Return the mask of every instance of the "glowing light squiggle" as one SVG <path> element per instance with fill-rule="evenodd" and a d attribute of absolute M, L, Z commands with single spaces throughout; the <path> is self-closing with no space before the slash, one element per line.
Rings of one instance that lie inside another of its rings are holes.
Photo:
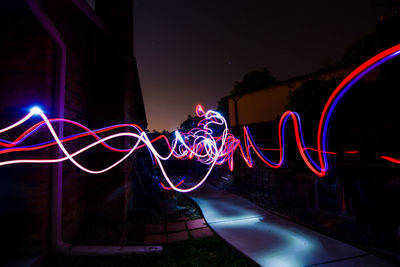
<path fill-rule="evenodd" d="M 0 130 L 0 134 L 11 130 L 23 124 L 35 115 L 39 115 L 43 120 L 31 127 L 13 141 L 4 140 L 0 139 L 0 154 L 38 150 L 57 145 L 63 153 L 63 157 L 55 159 L 19 159 L 0 162 L 0 166 L 23 163 L 56 163 L 68 160 L 83 171 L 93 174 L 103 173 L 113 168 L 125 160 L 135 151 L 140 148 L 146 147 L 149 151 L 154 163 L 158 165 L 169 187 L 161 183 L 161 187 L 167 190 L 172 189 L 181 192 L 189 192 L 201 186 L 208 177 L 215 166 L 227 163 L 231 171 L 234 167 L 233 155 L 237 149 L 248 167 L 253 167 L 253 160 L 251 156 L 251 148 L 264 163 L 273 168 L 280 168 L 285 163 L 285 129 L 288 118 L 293 121 L 296 144 L 303 160 L 310 170 L 318 176 L 322 177 L 328 172 L 329 155 L 338 153 L 327 151 L 328 127 L 334 110 L 347 91 L 359 80 L 370 71 L 386 61 L 400 54 L 400 45 L 397 45 L 375 56 L 357 68 L 340 83 L 326 103 L 320 118 L 317 139 L 317 149 L 311 148 L 306 146 L 304 141 L 299 113 L 287 110 L 281 117 L 278 130 L 279 147 L 275 149 L 260 148 L 255 143 L 248 128 L 243 126 L 244 136 L 244 144 L 229 131 L 225 118 L 215 111 L 209 111 L 205 112 L 201 106 L 196 106 L 196 114 L 202 119 L 196 127 L 185 133 L 176 131 L 175 137 L 171 142 L 163 135 L 151 140 L 139 126 L 134 124 L 121 124 L 98 129 L 93 131 L 81 124 L 67 119 L 49 119 L 39 107 L 32 108 L 28 114 L 16 123 Z M 180 188 L 184 181 L 182 178 L 175 186 L 164 169 L 163 162 L 173 157 L 180 159 L 194 159 L 209 166 L 205 175 L 197 184 L 188 188 Z M 76 160 L 77 156 L 97 145 L 101 145 L 113 152 L 123 153 L 122 157 L 105 168 L 97 170 L 90 169 L 84 166 Z M 80 133 L 62 138 L 57 135 L 53 127 L 53 123 L 66 123 L 74 125 L 85 131 Z M 40 129 L 46 126 L 52 136 L 52 140 L 38 144 L 26 146 L 20 146 Z M 91 135 L 95 141 L 77 151 L 70 153 L 63 144 Z M 106 141 L 124 137 L 132 138 L 136 142 L 129 148 L 117 148 L 110 145 Z M 167 144 L 169 151 L 167 155 L 160 155 L 154 147 L 152 143 L 162 140 Z M 117 133 L 101 138 L 98 134 L 125 127 L 135 131 Z M 275 162 L 267 158 L 262 151 L 279 150 L 279 160 Z M 381 158 L 394 163 L 400 164 L 400 160 L 386 156 L 381 156 Z M 318 160 L 314 161 L 308 151 L 315 151 L 318 155 Z M 342 152 L 348 154 L 357 154 L 358 150 Z M 213 136 L 218 132 L 220 136 Z"/>
<path fill-rule="evenodd" d="M 176 137 L 170 144 L 166 136 L 161 136 L 151 141 L 143 130 L 139 126 L 132 124 L 122 124 L 108 127 L 92 131 L 86 127 L 76 122 L 65 119 L 48 119 L 46 115 L 38 108 L 34 108 L 23 118 L 10 126 L 0 130 L 1 133 L 8 131 L 22 124 L 30 119 L 33 115 L 39 115 L 43 120 L 30 128 L 12 142 L 5 140 L 0 140 L 0 146 L 6 147 L 0 151 L 0 155 L 13 152 L 29 151 L 43 149 L 57 144 L 62 150 L 64 157 L 56 159 L 24 159 L 12 160 L 0 162 L 0 166 L 23 163 L 55 163 L 68 160 L 83 171 L 93 174 L 103 173 L 115 167 L 131 155 L 136 150 L 142 147 L 147 147 L 162 171 L 164 178 L 172 189 L 182 192 L 188 192 L 197 188 L 206 180 L 217 160 L 222 152 L 228 129 L 225 119 L 218 112 L 212 111 L 202 112 L 200 117 L 204 117 L 201 123 L 201 127 L 196 128 L 196 132 L 191 132 L 184 134 L 176 132 Z M 201 182 L 190 188 L 183 189 L 176 187 L 183 183 L 183 181 L 179 182 L 178 185 L 174 185 L 168 176 L 162 162 L 168 160 L 172 156 L 181 159 L 188 157 L 195 158 L 200 161 L 211 166 Z M 93 170 L 84 166 L 74 158 L 84 152 L 100 144 L 113 151 L 125 154 L 118 160 L 109 166 L 99 170 Z M 43 143 L 24 147 L 19 145 L 45 124 L 54 140 Z M 52 124 L 55 122 L 70 123 L 85 130 L 85 132 L 60 139 L 57 135 Z M 69 153 L 64 144 L 64 143 L 91 135 L 97 140 L 73 153 Z M 110 146 L 106 141 L 122 137 L 127 137 L 132 138 L 136 141 L 132 147 L 127 149 L 120 149 Z M 164 156 L 159 154 L 152 143 L 163 138 L 170 149 L 169 155 Z M 101 138 L 96 134 L 105 132 L 122 127 L 130 127 L 136 130 L 136 133 L 128 132 L 117 133 Z M 223 127 L 223 133 L 218 142 L 213 138 L 210 126 L 215 127 Z M 194 145 L 187 141 L 189 138 L 193 138 Z M 198 107 L 198 112 L 200 112 L 201 107 Z M 169 188 L 164 186 L 165 190 Z"/>

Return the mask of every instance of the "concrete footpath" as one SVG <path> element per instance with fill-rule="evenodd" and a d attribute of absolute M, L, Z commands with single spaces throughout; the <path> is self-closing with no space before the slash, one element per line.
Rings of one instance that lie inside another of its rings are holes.
<path fill-rule="evenodd" d="M 375 266 L 384 267 L 393 265 L 377 257 L 357 248 L 319 233 L 262 209 L 246 199 L 236 195 L 220 190 L 213 186 L 206 183 L 198 189 L 186 195 L 195 201 L 203 213 L 205 220 L 214 231 L 228 243 L 246 255 L 261 266 L 286 267 L 297 266 L 322 266 L 326 267 L 341 266 L 354 266 L 366 267 Z"/>

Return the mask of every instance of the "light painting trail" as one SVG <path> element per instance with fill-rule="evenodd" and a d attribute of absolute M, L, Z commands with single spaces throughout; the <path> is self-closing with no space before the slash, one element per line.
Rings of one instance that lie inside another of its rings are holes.
<path fill-rule="evenodd" d="M 243 127 L 244 135 L 244 144 L 230 132 L 225 118 L 217 112 L 213 111 L 205 112 L 201 106 L 196 106 L 196 114 L 202 119 L 197 126 L 186 133 L 175 131 L 175 137 L 170 141 L 163 135 L 151 140 L 139 126 L 134 124 L 119 124 L 95 130 L 91 130 L 82 124 L 63 118 L 49 119 L 39 107 L 32 108 L 28 114 L 16 123 L 0 130 L 1 135 L 21 125 L 29 120 L 34 116 L 40 116 L 42 120 L 31 127 L 13 141 L 4 140 L 0 139 L 0 154 L 40 150 L 57 145 L 63 153 L 63 157 L 52 159 L 20 159 L 4 161 L 0 161 L 0 166 L 24 163 L 56 163 L 68 160 L 83 171 L 93 174 L 105 173 L 122 162 L 138 149 L 146 147 L 152 157 L 154 164 L 158 165 L 168 186 L 160 183 L 161 188 L 168 190 L 172 189 L 181 192 L 189 192 L 201 186 L 209 176 L 215 165 L 221 165 L 227 163 L 232 172 L 234 166 L 233 153 L 238 152 L 249 167 L 253 167 L 253 160 L 251 156 L 251 148 L 264 163 L 273 168 L 280 168 L 285 163 L 285 129 L 288 119 L 293 120 L 295 138 L 300 155 L 309 169 L 319 177 L 325 176 L 329 168 L 328 156 L 339 153 L 328 151 L 328 128 L 334 109 L 349 89 L 359 80 L 370 71 L 386 61 L 400 54 L 400 44 L 384 51 L 367 61 L 357 68 L 340 83 L 328 100 L 324 107 L 319 123 L 316 149 L 306 146 L 302 132 L 300 117 L 298 113 L 291 111 L 286 111 L 281 117 L 278 130 L 279 148 L 275 149 L 260 148 L 255 144 L 248 127 Z M 180 186 L 185 183 L 183 177 L 176 185 L 171 181 L 164 167 L 163 162 L 168 160 L 172 157 L 179 159 L 194 159 L 208 166 L 208 170 L 198 183 L 188 189 Z M 76 160 L 76 156 L 100 144 L 109 150 L 123 154 L 118 160 L 105 168 L 97 170 L 90 169 L 84 166 Z M 52 140 L 35 145 L 23 146 L 23 143 L 36 133 L 43 127 L 46 127 L 52 136 Z M 57 123 L 71 124 L 82 129 L 81 133 L 61 138 L 56 134 L 53 125 Z M 68 151 L 64 144 L 90 135 L 96 140 L 88 145 L 72 153 Z M 121 137 L 133 138 L 135 144 L 131 147 L 120 149 L 110 145 L 106 142 Z M 158 153 L 153 144 L 161 140 L 165 142 L 169 149 L 168 155 L 162 155 Z M 279 160 L 274 162 L 267 158 L 263 152 L 271 150 L 279 151 Z M 128 128 L 133 130 L 112 134 L 101 138 L 98 134 L 121 128 Z M 396 164 L 400 164 L 400 160 L 387 156 L 380 156 L 380 158 Z M 309 151 L 315 151 L 318 155 L 317 162 L 310 156 Z M 341 152 L 348 154 L 358 154 L 357 150 Z"/>

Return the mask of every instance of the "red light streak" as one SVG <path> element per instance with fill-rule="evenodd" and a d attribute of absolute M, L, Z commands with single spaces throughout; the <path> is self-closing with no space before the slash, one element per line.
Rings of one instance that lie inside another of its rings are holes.
<path fill-rule="evenodd" d="M 400 164 L 400 160 L 399 158 L 395 158 L 386 156 L 382 156 L 379 158 L 381 158 L 388 161 L 393 163 Z"/>
<path fill-rule="evenodd" d="M 225 120 L 220 114 L 214 111 L 205 111 L 199 104 L 196 108 L 196 114 L 202 119 L 195 128 L 185 133 L 176 131 L 175 137 L 171 142 L 163 135 L 151 140 L 147 136 L 145 132 L 139 126 L 132 124 L 122 124 L 92 131 L 86 126 L 68 119 L 48 119 L 44 113 L 38 108 L 32 109 L 30 113 L 17 122 L 3 129 L 0 129 L 0 133 L 4 133 L 21 125 L 35 115 L 40 115 L 43 120 L 31 127 L 11 142 L 5 141 L 0 141 L 0 146 L 5 149 L 0 150 L 0 155 L 9 153 L 39 150 L 56 145 L 60 147 L 64 155 L 61 159 L 25 159 L 4 161 L 0 162 L 0 166 L 21 163 L 53 163 L 68 160 L 84 171 L 95 174 L 105 172 L 116 166 L 138 149 L 146 147 L 149 151 L 160 169 L 169 187 L 160 182 L 161 187 L 167 190 L 172 189 L 183 192 L 187 192 L 196 189 L 206 180 L 215 165 L 220 165 L 227 163 L 231 172 L 234 167 L 233 155 L 237 151 L 249 167 L 253 167 L 253 160 L 251 156 L 251 149 L 264 163 L 272 168 L 280 168 L 285 162 L 285 143 L 284 132 L 287 120 L 292 119 L 295 139 L 298 150 L 303 160 L 309 169 L 319 177 L 325 176 L 328 170 L 328 155 L 335 155 L 339 152 L 327 151 L 327 131 L 331 114 L 342 97 L 358 79 L 370 70 L 399 53 L 400 44 L 375 56 L 357 68 L 339 84 L 326 103 L 320 118 L 317 139 L 317 148 L 307 147 L 304 142 L 299 114 L 287 110 L 281 117 L 278 128 L 279 148 L 261 148 L 256 145 L 247 127 L 243 127 L 244 137 L 243 143 L 231 133 L 230 133 Z M 167 160 L 173 156 L 178 159 L 194 159 L 209 166 L 208 170 L 200 182 L 190 188 L 177 188 L 183 184 L 183 178 L 178 184 L 174 185 L 164 169 L 162 162 Z M 99 170 L 90 170 L 76 161 L 74 157 L 99 144 L 113 152 L 123 153 L 123 157 L 106 168 Z M 47 127 L 53 139 L 45 143 L 25 147 L 19 146 L 42 126 Z M 65 123 L 74 125 L 84 131 L 75 135 L 60 139 L 54 130 L 52 123 Z M 95 141 L 73 153 L 69 153 L 64 144 L 84 137 L 93 137 Z M 106 141 L 122 137 L 132 138 L 137 141 L 132 147 L 120 149 L 110 146 Z M 162 139 L 168 147 L 169 151 L 168 155 L 163 156 L 158 153 L 152 144 Z M 279 158 L 278 162 L 272 162 L 260 151 L 279 151 Z M 122 128 L 135 129 L 136 132 L 123 132 L 109 135 L 102 138 L 97 135 Z M 384 156 L 379 157 L 395 164 L 400 164 L 400 159 Z M 318 155 L 318 163 L 314 162 L 307 151 L 315 151 Z M 358 154 L 360 150 L 349 150 L 341 153 L 350 154 Z M 213 136 L 216 127 L 221 132 L 220 136 Z"/>
<path fill-rule="evenodd" d="M 345 154 L 357 154 L 361 151 L 357 150 L 354 150 L 350 151 L 344 151 Z"/>

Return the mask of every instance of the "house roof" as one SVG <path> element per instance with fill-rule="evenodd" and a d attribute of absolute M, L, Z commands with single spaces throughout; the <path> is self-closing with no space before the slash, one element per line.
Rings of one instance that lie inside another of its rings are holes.
<path fill-rule="evenodd" d="M 358 64 L 342 64 L 344 65 L 339 65 L 329 68 L 321 69 L 317 71 L 308 74 L 296 76 L 282 81 L 278 81 L 270 86 L 265 88 L 261 88 L 253 91 L 241 93 L 232 94 L 224 97 L 221 99 L 226 99 L 251 93 L 255 92 L 269 89 L 278 86 L 289 83 L 295 82 L 301 80 L 306 80 L 312 78 L 314 78 L 322 74 L 326 74 L 327 73 L 332 72 L 343 69 L 355 67 L 353 66 Z"/>

